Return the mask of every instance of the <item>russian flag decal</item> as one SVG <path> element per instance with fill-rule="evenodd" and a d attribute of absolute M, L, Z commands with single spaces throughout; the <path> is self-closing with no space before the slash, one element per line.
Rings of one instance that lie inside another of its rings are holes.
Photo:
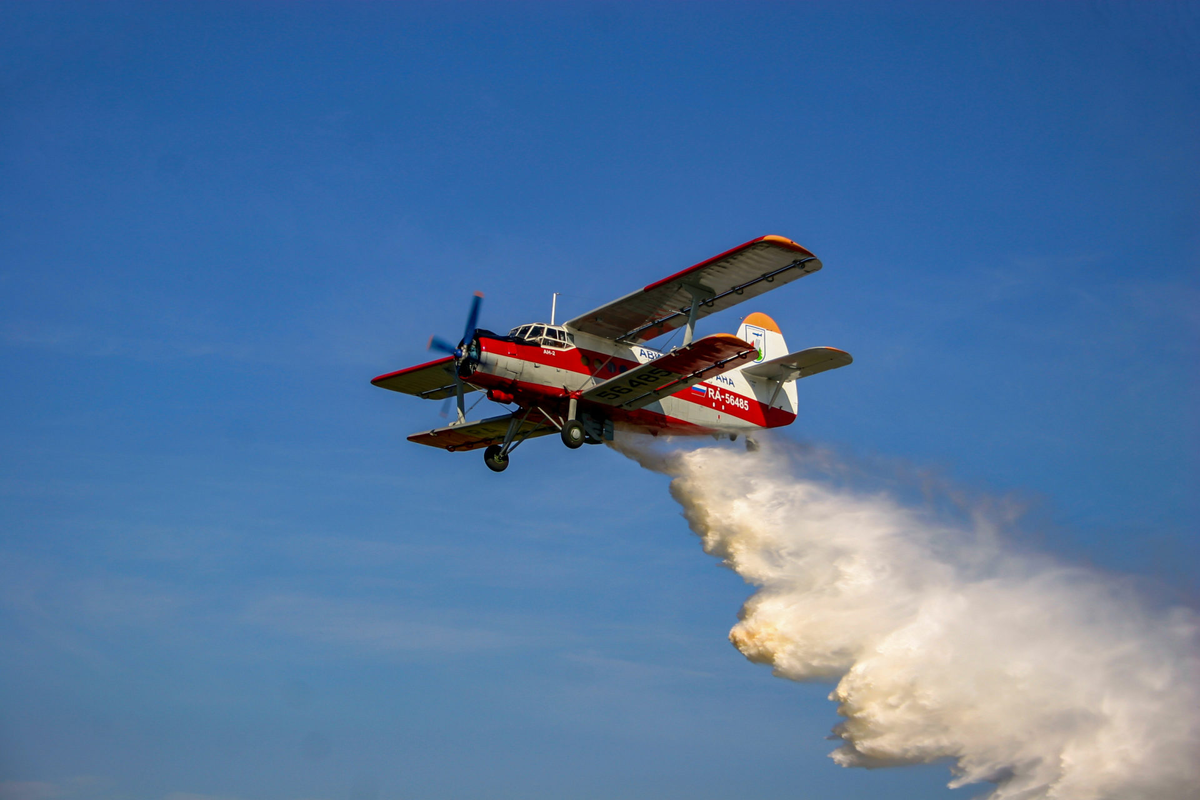
<path fill-rule="evenodd" d="M 692 385 L 691 389 L 695 393 L 703 396 L 707 396 L 708 387 L 701 385 Z"/>

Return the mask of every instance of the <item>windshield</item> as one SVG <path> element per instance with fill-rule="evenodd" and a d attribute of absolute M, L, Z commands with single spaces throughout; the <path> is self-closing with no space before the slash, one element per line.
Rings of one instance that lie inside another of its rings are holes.
<path fill-rule="evenodd" d="M 516 340 L 556 349 L 567 349 L 573 347 L 572 341 L 563 327 L 536 323 L 519 326 L 510 331 L 509 336 Z"/>

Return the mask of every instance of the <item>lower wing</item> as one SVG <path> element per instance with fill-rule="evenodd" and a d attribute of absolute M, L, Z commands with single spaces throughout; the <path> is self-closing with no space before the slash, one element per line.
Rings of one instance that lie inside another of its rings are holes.
<path fill-rule="evenodd" d="M 447 356 L 430 362 L 376 377 L 370 382 L 375 386 L 428 399 L 439 400 L 456 395 L 454 376 L 454 357 Z M 474 387 L 464 382 L 464 392 L 476 391 Z"/>
<path fill-rule="evenodd" d="M 466 451 L 504 442 L 514 415 L 507 414 L 478 421 L 444 427 L 413 434 L 407 437 L 409 441 L 452 451 Z M 517 422 L 513 438 L 522 440 L 555 432 L 557 428 L 544 419 L 540 420 L 531 419 L 527 413 L 526 418 Z"/>

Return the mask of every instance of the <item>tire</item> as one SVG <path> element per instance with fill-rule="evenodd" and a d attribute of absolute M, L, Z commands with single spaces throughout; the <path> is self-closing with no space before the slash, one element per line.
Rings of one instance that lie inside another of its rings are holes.
<path fill-rule="evenodd" d="M 503 472 L 509 465 L 509 456 L 501 454 L 502 449 L 500 445 L 493 444 L 487 448 L 484 453 L 484 460 L 487 467 L 494 472 Z"/>
<path fill-rule="evenodd" d="M 561 437 L 563 442 L 568 448 L 575 449 L 579 448 L 584 442 L 586 438 L 586 433 L 582 423 L 577 420 L 572 420 L 565 423 L 561 432 Z"/>

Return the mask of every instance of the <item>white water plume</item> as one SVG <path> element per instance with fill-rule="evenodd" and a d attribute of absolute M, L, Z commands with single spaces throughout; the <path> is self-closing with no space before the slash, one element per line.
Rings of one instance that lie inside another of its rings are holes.
<path fill-rule="evenodd" d="M 746 453 L 723 447 L 662 454 L 624 445 L 621 452 L 672 478 L 671 492 L 705 548 L 759 590 L 743 606 L 729 639 L 751 661 L 770 665 L 776 675 L 794 680 L 837 681 L 831 696 L 845 720 L 833 732 L 843 743 L 831 756 L 840 765 L 870 767 L 953 760 L 951 788 L 978 782 L 993 782 L 991 800 L 1067 799 L 1175 800 L 1200 797 L 1200 655 L 1195 614 L 1184 608 L 1154 612 L 1125 582 L 1015 551 L 980 514 L 969 522 L 950 522 L 918 503 L 906 504 L 888 494 L 844 488 L 832 480 L 807 477 L 817 456 L 777 449 Z"/>

